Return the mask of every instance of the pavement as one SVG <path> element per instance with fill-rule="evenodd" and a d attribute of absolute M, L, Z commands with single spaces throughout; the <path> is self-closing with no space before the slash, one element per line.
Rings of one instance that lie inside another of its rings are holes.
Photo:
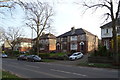
<path fill-rule="evenodd" d="M 101 69 L 97 68 L 85 67 L 75 66 L 60 64 L 53 63 L 37 62 L 31 62 L 23 61 L 19 61 L 15 59 L 4 58 L 2 61 L 2 66 L 3 70 L 11 72 L 15 74 L 20 77 L 25 78 L 31 78 L 29 79 L 35 78 L 117 78 L 118 76 L 118 71 L 113 69 Z M 73 80 L 75 79 L 71 79 Z"/>

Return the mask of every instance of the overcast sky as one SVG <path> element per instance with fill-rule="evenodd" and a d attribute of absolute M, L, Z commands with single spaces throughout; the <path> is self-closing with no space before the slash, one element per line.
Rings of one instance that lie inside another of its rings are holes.
<path fill-rule="evenodd" d="M 93 13 L 92 12 L 94 11 L 90 10 L 87 10 L 87 12 L 83 14 L 83 12 L 85 9 L 86 8 L 82 6 L 74 3 L 75 0 L 60 0 L 55 2 L 55 0 L 47 0 L 45 1 L 50 1 L 53 6 L 55 13 L 53 20 L 54 20 L 53 24 L 51 25 L 54 27 L 54 31 L 50 30 L 51 33 L 55 34 L 55 36 L 61 35 L 62 34 L 70 30 L 73 25 L 76 29 L 78 28 L 82 28 L 96 35 L 100 38 L 101 36 L 101 31 L 100 26 L 104 24 L 101 23 L 103 23 L 102 14 L 106 11 L 100 9 Z M 22 23 L 25 21 L 23 20 L 24 16 L 23 11 L 19 8 L 18 8 L 16 9 L 15 9 L 13 13 L 14 15 L 13 17 L 9 16 L 12 14 L 8 13 L 4 14 L 6 15 L 1 15 L 0 24 L 1 27 L 8 27 L 12 26 L 17 27 L 25 27 Z M 31 38 L 31 30 L 27 28 L 27 29 L 24 30 L 25 34 L 27 35 L 25 36 Z M 6 9 L 0 9 L 0 10 L 4 10 L 6 13 Z"/>

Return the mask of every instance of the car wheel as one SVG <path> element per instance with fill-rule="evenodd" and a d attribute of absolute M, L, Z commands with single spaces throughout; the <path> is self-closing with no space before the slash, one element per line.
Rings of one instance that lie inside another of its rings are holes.
<path fill-rule="evenodd" d="M 27 59 L 28 62 L 31 60 Z"/>
<path fill-rule="evenodd" d="M 77 60 L 77 57 L 74 59 Z"/>
<path fill-rule="evenodd" d="M 32 61 L 33 62 L 35 62 L 34 58 Z"/>

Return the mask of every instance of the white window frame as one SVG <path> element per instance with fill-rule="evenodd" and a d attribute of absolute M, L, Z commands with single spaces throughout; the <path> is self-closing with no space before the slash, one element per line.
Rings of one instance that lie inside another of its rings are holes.
<path fill-rule="evenodd" d="M 105 40 L 104 42 L 104 46 L 106 46 L 106 49 L 109 49 L 109 40 Z"/>
<path fill-rule="evenodd" d="M 71 36 L 71 41 L 77 41 L 77 36 Z"/>
<path fill-rule="evenodd" d="M 71 43 L 70 47 L 72 47 L 69 49 L 73 50 L 77 50 L 77 43 Z"/>

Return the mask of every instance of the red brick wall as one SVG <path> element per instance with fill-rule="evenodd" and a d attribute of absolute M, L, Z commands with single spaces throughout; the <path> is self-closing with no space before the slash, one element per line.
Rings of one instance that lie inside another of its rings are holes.
<path fill-rule="evenodd" d="M 32 48 L 30 47 L 22 47 L 18 50 L 21 52 L 26 51 L 28 51 Z"/>

